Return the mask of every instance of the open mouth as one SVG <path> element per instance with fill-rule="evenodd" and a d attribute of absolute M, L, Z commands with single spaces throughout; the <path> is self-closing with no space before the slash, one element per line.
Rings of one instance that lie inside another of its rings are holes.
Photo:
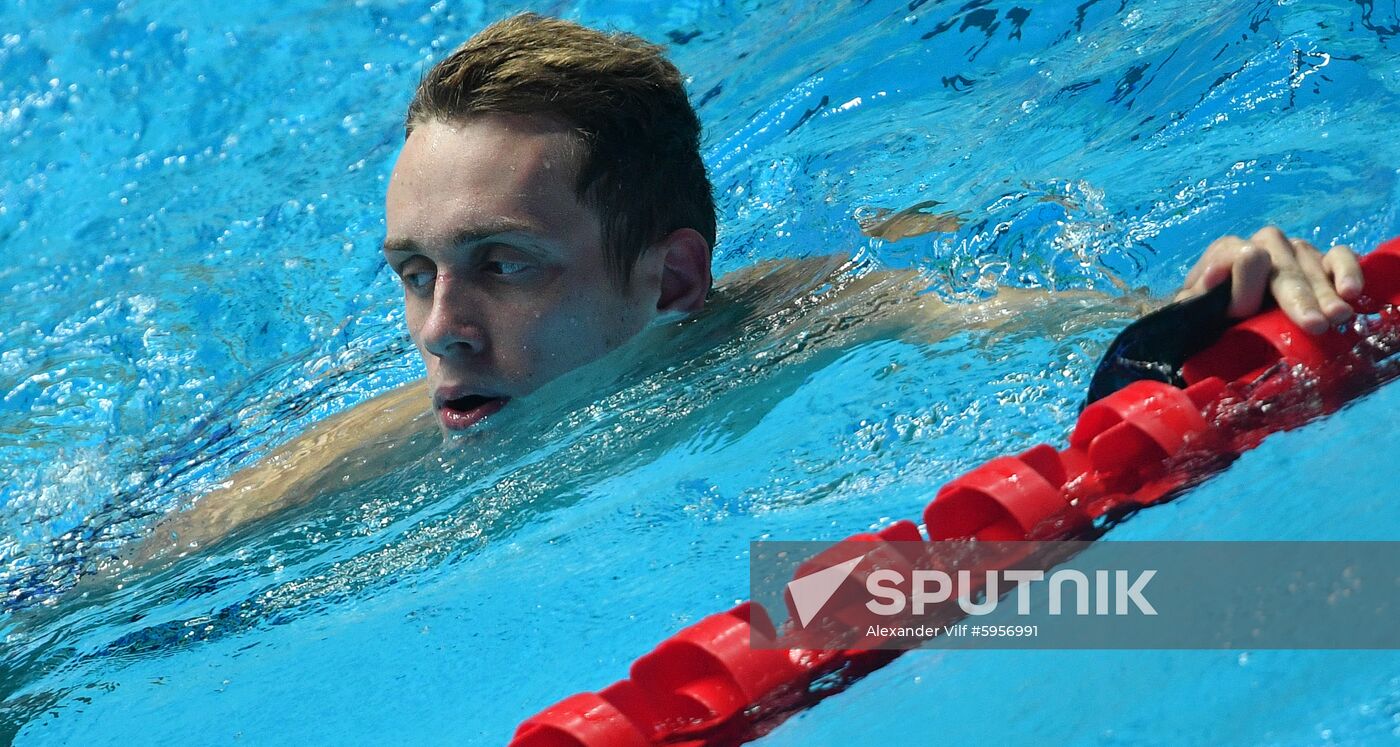
<path fill-rule="evenodd" d="M 439 418 L 448 430 L 460 430 L 468 428 L 504 407 L 509 400 L 503 397 L 490 397 L 478 395 L 470 395 L 442 401 L 439 407 Z"/>

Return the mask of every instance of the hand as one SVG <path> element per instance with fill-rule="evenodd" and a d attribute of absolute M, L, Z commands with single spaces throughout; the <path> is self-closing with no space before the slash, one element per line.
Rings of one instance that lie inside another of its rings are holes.
<path fill-rule="evenodd" d="M 1262 229 L 1247 239 L 1227 235 L 1213 242 L 1191 270 L 1174 300 L 1180 300 L 1201 294 L 1230 278 L 1232 282 L 1229 316 L 1237 319 L 1259 312 L 1268 291 L 1293 322 L 1309 333 L 1320 334 L 1350 318 L 1354 312 L 1350 303 L 1360 296 L 1363 286 L 1362 273 L 1355 253 L 1347 246 L 1335 246 L 1324 255 L 1308 241 L 1288 238 L 1277 226 Z"/>

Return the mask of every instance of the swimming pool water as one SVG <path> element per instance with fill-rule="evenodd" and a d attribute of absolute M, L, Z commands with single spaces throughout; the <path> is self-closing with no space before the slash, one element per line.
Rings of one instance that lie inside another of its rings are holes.
<path fill-rule="evenodd" d="M 144 535 L 155 521 L 324 416 L 420 375 L 404 330 L 397 287 L 380 259 L 383 186 L 402 138 L 400 113 L 425 66 L 490 20 L 525 7 L 637 32 L 668 45 L 699 106 L 722 222 L 716 269 L 729 272 L 764 259 L 853 252 L 869 267 L 919 267 L 940 296 L 968 301 L 986 293 L 985 275 L 1007 285 L 1165 296 L 1212 237 L 1275 222 L 1322 245 L 1340 241 L 1365 249 L 1400 231 L 1400 147 L 1389 133 L 1400 106 L 1396 7 L 1376 2 L 900 2 L 246 3 L 234 7 L 170 2 L 44 3 L 14 0 L 0 10 L 0 262 L 0 557 L 4 557 L 0 731 L 18 744 L 359 743 L 502 743 L 519 720 L 566 695 L 620 679 L 630 661 L 673 631 L 746 595 L 749 540 L 837 538 L 915 513 L 946 479 L 994 455 L 1065 437 L 1096 355 L 1133 312 L 1129 303 L 1058 304 L 1040 318 L 1005 320 L 950 335 L 880 328 L 869 307 L 820 303 L 802 315 L 744 320 L 734 339 L 696 345 L 704 353 L 601 391 L 570 381 L 519 437 L 425 462 L 258 525 L 189 561 L 77 600 L 63 596 L 80 572 Z M 1400 659 L 1387 652 L 953 652 L 909 655 L 767 736 L 777 744 L 1052 741 L 1078 743 L 1371 743 L 1400 736 Z M 1388 443 L 1398 391 L 1391 385 L 1326 420 L 1271 440 L 1180 501 L 1138 515 L 1109 539 L 1389 539 L 1400 529 Z M 859 219 L 935 200 L 941 231 L 892 241 L 863 235 Z"/>

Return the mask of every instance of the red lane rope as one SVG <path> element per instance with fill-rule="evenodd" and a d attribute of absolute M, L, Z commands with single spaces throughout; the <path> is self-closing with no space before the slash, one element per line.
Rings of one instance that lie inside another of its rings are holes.
<path fill-rule="evenodd" d="M 1367 289 L 1357 304 L 1358 319 L 1346 330 L 1312 336 L 1300 330 L 1277 309 L 1232 326 L 1215 344 L 1192 357 L 1182 369 L 1187 388 L 1140 380 L 1084 408 L 1064 450 L 1042 444 L 1020 454 L 996 458 L 944 485 L 922 514 L 928 537 L 911 521 L 900 521 L 879 532 L 855 535 L 846 541 L 864 542 L 975 539 L 987 541 L 1077 539 L 1095 536 L 1095 527 L 1171 497 L 1224 466 L 1274 432 L 1291 429 L 1333 411 L 1395 373 L 1381 363 L 1400 350 L 1400 238 L 1391 239 L 1361 260 Z M 768 732 L 792 713 L 810 706 L 896 658 L 902 652 L 889 650 L 762 649 L 751 646 L 751 635 L 774 641 L 778 635 L 762 608 L 747 602 L 683 629 L 634 662 L 627 678 L 600 691 L 572 695 L 521 723 L 511 743 L 512 747 L 711 747 L 742 744 Z M 810 561 L 796 575 L 811 572 Z"/>

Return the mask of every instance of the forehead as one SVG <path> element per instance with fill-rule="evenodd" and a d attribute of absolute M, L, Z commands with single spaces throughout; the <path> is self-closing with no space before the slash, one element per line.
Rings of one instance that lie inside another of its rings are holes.
<path fill-rule="evenodd" d="M 578 137 L 567 125 L 545 117 L 508 114 L 486 114 L 458 122 L 432 120 L 419 124 L 408 138 L 392 173 L 386 199 L 387 238 L 408 238 L 421 243 L 446 239 L 474 226 L 501 223 L 532 225 L 545 234 L 584 222 L 597 223 L 594 211 L 580 203 L 575 190 L 580 148 Z"/>

